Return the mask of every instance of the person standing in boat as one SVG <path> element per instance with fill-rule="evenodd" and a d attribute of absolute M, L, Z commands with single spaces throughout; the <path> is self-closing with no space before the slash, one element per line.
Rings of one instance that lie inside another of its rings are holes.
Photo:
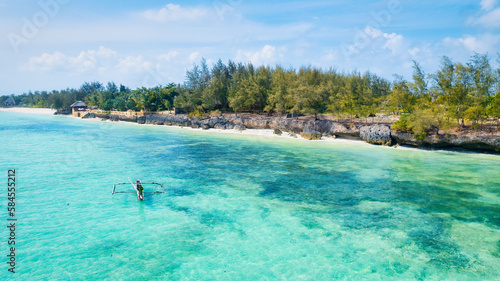
<path fill-rule="evenodd" d="M 140 180 L 137 180 L 136 183 L 136 189 L 138 194 L 138 198 L 141 200 L 144 200 L 144 195 L 143 193 L 144 189 Z"/>

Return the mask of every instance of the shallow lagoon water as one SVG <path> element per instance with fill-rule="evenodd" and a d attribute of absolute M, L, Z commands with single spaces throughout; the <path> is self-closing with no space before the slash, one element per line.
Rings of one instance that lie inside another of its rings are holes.
<path fill-rule="evenodd" d="M 17 274 L 8 274 L 5 262 L 0 273 L 0 279 L 27 280 L 271 280 L 275 279 L 308 280 L 352 279 L 357 280 L 493 280 L 500 275 L 500 155 L 385 148 L 358 142 L 314 142 L 283 138 L 202 132 L 168 127 L 78 120 L 67 117 L 33 115 L 0 112 L 0 133 L 2 152 L 0 168 L 6 180 L 7 169 L 16 167 L 18 180 L 17 199 L 19 220 L 16 239 L 18 255 Z M 165 183 L 167 194 L 148 195 L 145 202 L 138 202 L 133 194 L 111 194 L 113 183 L 126 182 L 128 178 Z M 0 219 L 6 221 L 6 210 L 2 208 Z M 1 237 L 7 237 L 7 230 L 3 228 Z M 3 251 L 7 254 L 7 245 L 4 241 Z"/>

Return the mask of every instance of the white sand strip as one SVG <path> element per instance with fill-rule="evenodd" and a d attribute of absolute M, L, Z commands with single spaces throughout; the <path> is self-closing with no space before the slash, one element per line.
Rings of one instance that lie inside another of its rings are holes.
<path fill-rule="evenodd" d="M 116 121 L 105 120 L 104 122 L 115 123 L 121 123 L 142 126 L 149 126 L 161 128 L 161 127 L 168 128 L 175 128 L 183 130 L 191 130 L 201 132 L 211 133 L 234 134 L 249 135 L 274 138 L 286 138 L 307 141 L 301 137 L 300 134 L 296 134 L 296 138 L 291 136 L 293 135 L 285 131 L 281 136 L 276 135 L 272 129 L 248 129 L 241 131 L 231 129 L 225 130 L 212 128 L 207 130 L 199 129 L 194 129 L 190 127 L 170 126 L 163 125 L 139 124 L 134 122 L 120 121 L 116 122 Z M 53 115 L 56 110 L 44 108 L 23 108 L 15 107 L 13 108 L 0 108 L 0 111 L 22 113 L 34 114 Z M 322 139 L 313 142 L 349 143 L 354 143 L 370 145 L 362 140 L 347 139 L 328 137 L 322 137 Z M 103 122 L 100 118 L 92 119 L 94 118 L 88 119 L 77 118 L 77 119 L 94 122 Z M 393 148 L 414 150 L 417 148 L 403 147 L 383 147 L 386 148 Z M 66 114 L 61 116 L 67 116 Z M 72 117 L 70 114 L 68 117 Z"/>
<path fill-rule="evenodd" d="M 9 112 L 21 113 L 36 114 L 49 115 L 53 115 L 56 111 L 55 109 L 39 108 L 31 108 L 17 107 L 13 107 L 11 108 L 0 108 L 0 111 Z"/>

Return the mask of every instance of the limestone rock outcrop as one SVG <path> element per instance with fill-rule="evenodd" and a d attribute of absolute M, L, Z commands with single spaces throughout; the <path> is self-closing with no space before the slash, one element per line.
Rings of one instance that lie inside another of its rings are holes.
<path fill-rule="evenodd" d="M 429 148 L 461 148 L 470 150 L 500 153 L 500 139 L 497 135 L 458 134 L 437 134 L 426 136 L 422 138 L 416 138 L 412 133 L 394 131 L 387 125 L 378 124 L 374 125 L 363 125 L 352 123 L 342 123 L 329 120 L 318 120 L 264 116 L 256 117 L 234 116 L 229 117 L 223 116 L 211 116 L 203 119 L 195 118 L 190 118 L 186 115 L 149 115 L 145 117 L 98 113 L 85 117 L 107 119 L 113 121 L 119 121 L 136 122 L 142 124 L 149 124 L 188 127 L 204 129 L 214 128 L 219 129 L 234 129 L 240 131 L 247 129 L 273 129 L 275 134 L 286 132 L 293 137 L 299 134 L 306 139 L 317 140 L 324 136 L 329 136 L 356 139 L 362 139 L 369 143 L 386 146 L 395 144 Z"/>
<path fill-rule="evenodd" d="M 307 129 L 300 133 L 300 135 L 301 137 L 308 140 L 320 140 L 322 136 L 323 135 L 319 132 L 314 130 Z"/>
<path fill-rule="evenodd" d="M 359 136 L 364 140 L 369 143 L 374 144 L 388 146 L 392 145 L 393 141 L 391 135 L 391 130 L 388 126 L 384 125 L 372 125 L 370 126 L 364 126 L 360 128 L 359 132 Z"/>

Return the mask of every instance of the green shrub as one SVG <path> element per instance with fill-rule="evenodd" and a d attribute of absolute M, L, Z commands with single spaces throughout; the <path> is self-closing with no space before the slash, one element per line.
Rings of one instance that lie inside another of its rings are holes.
<path fill-rule="evenodd" d="M 212 116 L 218 116 L 222 115 L 222 112 L 221 111 L 217 109 L 218 110 L 211 111 L 210 114 Z"/>
<path fill-rule="evenodd" d="M 402 115 L 401 115 L 399 120 L 395 122 L 392 126 L 392 129 L 396 131 L 400 131 L 411 132 L 409 129 L 408 122 L 408 118 L 409 114 L 404 114 Z"/>
<path fill-rule="evenodd" d="M 197 109 L 187 115 L 189 116 L 187 117 L 192 118 L 196 118 L 194 117 L 201 119 L 203 119 L 205 114 L 199 110 Z"/>
<path fill-rule="evenodd" d="M 436 121 L 428 112 L 420 111 L 416 111 L 416 112 L 410 115 L 408 119 L 408 125 L 411 130 L 415 135 L 419 136 L 421 136 L 425 134 L 424 138 L 426 136 L 428 131 L 433 127 L 437 127 L 437 123 Z"/>
<path fill-rule="evenodd" d="M 427 136 L 427 132 L 420 132 L 422 133 L 417 133 L 414 135 L 416 139 L 421 140 L 422 140 Z"/>
<path fill-rule="evenodd" d="M 411 114 L 406 114 L 402 115 L 398 121 L 392 126 L 392 130 L 413 133 L 417 138 L 422 139 L 427 136 L 428 131 L 432 128 L 439 126 L 439 122 L 431 111 L 424 111 L 416 111 Z"/>

